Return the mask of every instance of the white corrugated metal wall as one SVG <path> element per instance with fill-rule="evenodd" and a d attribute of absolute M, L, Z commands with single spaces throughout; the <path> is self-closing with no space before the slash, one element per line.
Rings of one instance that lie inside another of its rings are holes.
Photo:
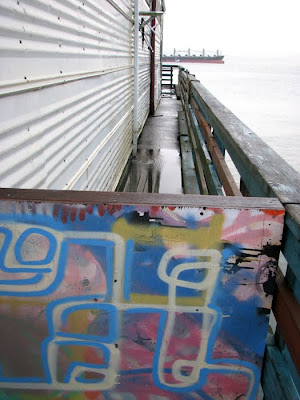
<path fill-rule="evenodd" d="M 133 0 L 127 0 L 34 0 L 7 1 L 0 1 L 0 161 L 0 186 L 7 187 L 91 190 L 114 190 L 132 149 L 133 89 Z M 140 42 L 140 67 L 139 120 L 141 127 L 149 112 L 150 57 L 148 48 Z M 149 10 L 149 2 L 140 0 L 140 10 Z"/>
<path fill-rule="evenodd" d="M 150 36 L 150 28 L 149 24 L 144 27 L 145 42 L 142 39 L 142 34 L 140 31 L 139 38 L 139 92 L 138 99 L 139 110 L 138 114 L 139 128 L 139 134 L 145 122 L 149 112 L 150 102 L 150 67 L 151 57 L 147 42 L 147 40 L 149 44 Z M 140 12 L 145 11 L 149 11 L 150 9 L 149 1 L 145 0 L 139 0 L 139 8 Z M 147 17 L 144 18 L 147 19 Z"/>
<path fill-rule="evenodd" d="M 161 67 L 162 45 L 163 22 L 163 21 L 162 17 L 156 25 L 155 32 L 156 45 L 155 43 L 156 48 L 155 55 L 155 87 L 154 92 L 155 104 L 155 108 L 157 107 L 161 98 L 161 74 L 162 72 Z M 157 9 L 159 11 L 164 11 L 162 2 L 158 0 Z"/>

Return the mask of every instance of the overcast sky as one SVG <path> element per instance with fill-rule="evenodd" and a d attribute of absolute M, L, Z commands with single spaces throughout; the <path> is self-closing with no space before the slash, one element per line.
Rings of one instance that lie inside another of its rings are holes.
<path fill-rule="evenodd" d="M 219 48 L 226 55 L 261 55 L 300 54 L 300 0 L 166 0 L 166 12 L 164 20 L 164 52 L 172 52 L 174 47 L 179 50 L 190 48 L 195 51 L 203 48 L 214 51 Z"/>

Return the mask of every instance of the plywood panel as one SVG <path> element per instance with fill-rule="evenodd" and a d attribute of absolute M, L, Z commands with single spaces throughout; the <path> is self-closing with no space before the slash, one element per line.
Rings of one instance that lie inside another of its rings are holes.
<path fill-rule="evenodd" d="M 90 194 L 81 203 L 66 201 L 42 201 L 44 197 L 55 192 L 3 191 L 2 197 L 15 199 L 0 201 L 0 306 L 1 318 L 0 341 L 0 397 L 18 399 L 30 398 L 113 399 L 235 399 L 240 398 L 255 399 L 258 387 L 279 248 L 282 232 L 284 211 L 275 199 L 253 199 L 250 207 L 248 199 L 223 200 L 212 196 L 172 196 L 173 202 L 167 196 L 131 195 L 118 193 Z M 65 196 L 63 192 L 57 192 L 57 198 Z M 28 201 L 16 199 L 21 197 L 27 197 Z"/>

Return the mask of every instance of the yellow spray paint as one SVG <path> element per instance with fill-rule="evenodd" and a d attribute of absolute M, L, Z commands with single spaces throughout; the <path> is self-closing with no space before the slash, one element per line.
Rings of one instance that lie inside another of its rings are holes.
<path fill-rule="evenodd" d="M 212 216 L 210 226 L 206 227 L 201 227 L 197 229 L 192 229 L 180 227 L 171 227 L 150 223 L 146 225 L 129 223 L 123 218 L 118 219 L 113 226 L 113 232 L 118 234 L 126 240 L 132 240 L 138 244 L 156 246 L 161 246 L 163 245 L 168 248 L 176 246 L 188 245 L 193 248 L 201 249 L 216 248 L 220 241 L 223 224 L 225 218 L 223 214 L 217 214 Z"/>

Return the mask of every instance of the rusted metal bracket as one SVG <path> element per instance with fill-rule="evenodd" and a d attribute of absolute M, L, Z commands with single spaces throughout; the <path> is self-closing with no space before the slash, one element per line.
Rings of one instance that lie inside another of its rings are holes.
<path fill-rule="evenodd" d="M 160 17 L 165 13 L 162 11 L 142 11 L 138 13 L 140 14 L 138 15 L 143 16 Z"/>
<path fill-rule="evenodd" d="M 156 27 L 160 22 L 159 20 L 164 13 L 165 12 L 159 11 L 152 11 L 148 12 L 142 11 L 138 14 L 143 17 L 144 17 L 148 16 L 149 18 L 145 20 L 142 21 L 139 26 L 141 31 L 146 25 L 151 23 L 154 19 L 158 18 L 158 22 L 153 26 L 150 26 L 150 29 L 154 32 Z"/>
<path fill-rule="evenodd" d="M 155 34 L 155 31 L 156 27 L 160 24 L 160 20 L 161 16 L 165 13 L 162 11 L 141 11 L 140 13 L 139 11 L 139 16 L 142 16 L 141 22 L 139 25 L 139 29 L 142 34 L 142 38 L 143 44 L 145 41 L 150 51 L 153 52 L 153 48 L 151 44 L 148 40 L 146 35 L 145 34 L 145 28 L 148 24 L 152 33 Z M 153 20 L 157 20 L 155 19 L 159 20 L 154 24 L 153 25 Z M 150 17 L 146 19 L 142 17 Z"/>
<path fill-rule="evenodd" d="M 151 17 L 146 20 L 143 20 L 143 17 L 142 20 L 142 21 L 139 26 L 140 26 L 140 30 L 144 28 L 145 26 L 154 20 L 155 20 L 155 17 Z M 156 26 L 160 23 L 156 23 L 153 27 L 151 25 L 150 27 L 151 31 L 155 30 Z"/>

